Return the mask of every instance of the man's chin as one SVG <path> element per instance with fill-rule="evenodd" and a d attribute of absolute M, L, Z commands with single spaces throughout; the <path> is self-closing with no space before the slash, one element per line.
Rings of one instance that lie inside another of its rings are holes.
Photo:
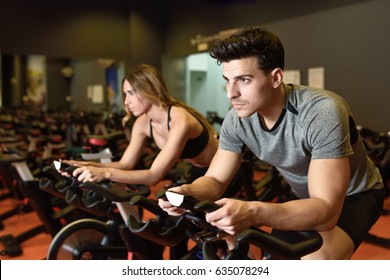
<path fill-rule="evenodd" d="M 236 110 L 237 116 L 241 118 L 246 118 L 250 117 L 253 113 L 251 113 L 247 111 L 240 110 Z"/>

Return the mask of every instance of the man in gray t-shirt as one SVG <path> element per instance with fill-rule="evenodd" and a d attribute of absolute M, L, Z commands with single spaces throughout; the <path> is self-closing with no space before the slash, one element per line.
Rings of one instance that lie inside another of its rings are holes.
<path fill-rule="evenodd" d="M 292 188 L 293 193 L 300 198 L 308 198 L 308 169 L 312 159 L 324 159 L 348 157 L 350 168 L 350 180 L 346 195 L 354 194 L 374 188 L 382 188 L 381 179 L 378 171 L 373 162 L 368 158 L 361 139 L 359 135 L 347 104 L 340 96 L 331 92 L 297 85 L 284 85 L 286 100 L 284 108 L 278 120 L 272 129 L 268 129 L 262 124 L 260 115 L 256 113 L 246 118 L 240 118 L 233 107 L 225 118 L 220 135 L 220 148 L 237 153 L 242 153 L 246 145 L 258 158 L 276 167 Z"/>
<path fill-rule="evenodd" d="M 349 106 L 339 95 L 328 91 L 283 83 L 284 53 L 283 46 L 278 37 L 263 28 L 251 28 L 236 33 L 216 43 L 209 53 L 223 66 L 223 77 L 226 81 L 227 96 L 232 105 L 221 127 L 219 148 L 206 174 L 190 184 L 174 188 L 174 191 L 189 195 L 201 200 L 215 200 L 221 207 L 217 210 L 206 214 L 206 220 L 233 236 L 252 226 L 267 226 L 277 230 L 316 230 L 322 235 L 323 245 L 319 250 L 304 257 L 308 259 L 349 259 L 364 239 L 371 227 L 378 219 L 383 208 L 384 188 L 379 172 L 367 155 L 353 119 Z M 234 175 L 240 167 L 245 147 L 249 148 L 258 158 L 276 167 L 290 185 L 294 195 L 293 199 L 286 202 L 276 203 L 220 198 Z M 181 215 L 183 210 L 172 206 L 167 202 L 160 200 L 159 205 L 171 215 Z"/>

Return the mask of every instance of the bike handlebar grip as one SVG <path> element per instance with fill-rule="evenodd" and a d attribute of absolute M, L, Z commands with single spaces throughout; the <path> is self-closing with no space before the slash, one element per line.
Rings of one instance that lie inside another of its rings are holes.
<path fill-rule="evenodd" d="M 137 195 L 132 198 L 131 197 L 130 204 L 132 205 L 136 205 L 141 207 L 149 211 L 157 216 L 158 220 L 159 223 L 160 221 L 160 220 L 163 216 L 164 218 L 169 215 L 162 209 L 158 205 L 156 202 L 146 198 L 146 197 L 139 195 Z"/>
<path fill-rule="evenodd" d="M 251 228 L 240 233 L 237 237 L 236 248 L 233 250 L 240 250 L 241 243 L 249 243 L 254 245 L 264 250 L 269 252 L 276 257 L 282 259 L 298 259 L 305 255 L 313 252 L 319 249 L 322 245 L 323 240 L 321 236 L 318 232 L 314 231 L 286 231 L 289 233 L 295 235 L 300 235 L 301 239 L 300 241 L 293 243 L 289 243 L 258 228 L 255 229 Z"/>
<path fill-rule="evenodd" d="M 175 225 L 171 227 L 167 228 L 164 227 L 164 231 L 162 231 L 157 235 L 163 240 L 163 244 L 161 242 L 159 243 L 163 245 L 166 246 L 174 246 L 178 244 L 182 239 L 182 238 L 186 233 L 189 223 L 185 216 L 181 216 L 177 221 Z"/>
<path fill-rule="evenodd" d="M 122 201 L 123 194 L 117 192 L 113 187 L 108 184 L 102 183 L 101 183 L 88 182 L 81 183 L 79 187 L 96 193 L 106 198 L 111 201 Z"/>
<path fill-rule="evenodd" d="M 67 173 L 71 176 L 73 176 L 72 174 L 73 172 L 77 167 L 70 165 L 61 161 L 53 161 L 52 166 L 59 171 L 63 171 Z"/>
<path fill-rule="evenodd" d="M 165 195 L 166 189 L 159 189 L 161 190 L 157 191 L 155 195 L 157 199 L 162 199 L 167 200 L 167 199 Z"/>
<path fill-rule="evenodd" d="M 63 198 L 65 197 L 65 193 L 71 184 L 71 179 L 67 177 L 61 175 L 54 167 L 50 166 L 47 166 L 43 168 L 43 170 L 42 175 L 39 181 L 39 185 L 40 189 L 41 189 L 52 194 L 60 197 Z"/>
<path fill-rule="evenodd" d="M 83 195 L 80 191 L 77 190 L 75 191 L 71 189 L 68 189 L 65 194 L 65 201 L 69 204 L 74 206 L 82 210 L 97 216 L 106 216 L 108 208 L 109 207 L 104 208 L 100 207 L 91 207 L 89 208 L 84 204 Z"/>
<path fill-rule="evenodd" d="M 137 192 L 134 192 L 135 195 L 139 195 L 145 197 L 149 196 L 151 194 L 151 190 L 150 189 L 147 185 L 140 184 L 138 185 L 128 185 L 129 188 L 136 191 Z"/>
<path fill-rule="evenodd" d="M 70 177 L 64 176 L 63 175 L 59 173 L 57 169 L 51 165 L 47 166 L 45 166 L 42 170 L 42 176 L 40 177 L 47 177 L 50 179 L 57 181 L 65 181 L 63 180 L 70 182 L 70 181 L 75 179 L 74 177 Z"/>
<path fill-rule="evenodd" d="M 46 177 L 43 177 L 39 179 L 39 187 L 40 189 L 58 197 L 63 198 L 65 198 L 65 194 L 58 191 L 57 187 L 56 189 L 56 184 L 53 180 Z"/>
<path fill-rule="evenodd" d="M 176 224 L 176 225 L 172 227 L 167 229 L 158 224 L 152 219 L 145 222 L 138 222 L 133 216 L 129 216 L 128 223 L 128 227 L 130 231 L 134 234 L 151 241 L 161 245 L 170 247 L 178 244 L 182 239 L 187 229 L 188 223 L 182 216 Z"/>
<path fill-rule="evenodd" d="M 79 187 L 95 192 L 111 201 L 120 202 L 124 202 L 129 200 L 133 197 L 140 194 L 145 195 L 150 195 L 150 190 L 147 186 L 140 188 L 141 192 L 137 191 L 131 191 L 117 187 L 113 187 L 109 181 L 104 181 L 99 183 L 87 182 L 82 183 Z M 135 186 L 132 187 L 135 189 Z"/>
<path fill-rule="evenodd" d="M 128 221 L 128 228 L 132 233 L 159 244 L 165 246 L 172 246 L 177 245 L 185 234 L 188 226 L 188 222 L 184 216 L 180 217 L 177 221 L 173 226 L 167 227 L 166 225 L 168 214 L 159 207 L 156 201 L 146 198 L 142 196 L 135 196 L 130 200 L 130 204 L 142 207 L 151 212 L 155 214 L 157 219 L 150 219 L 146 222 L 138 221 L 132 216 L 130 214 Z"/>
<path fill-rule="evenodd" d="M 59 180 L 63 178 L 63 177 L 57 170 L 57 169 L 51 166 L 45 166 L 42 170 L 43 175 L 50 178 L 50 179 L 54 179 Z"/>
<path fill-rule="evenodd" d="M 207 212 L 211 212 L 215 211 L 221 207 L 217 204 L 209 200 L 203 200 L 205 201 L 201 201 L 195 204 L 194 207 L 195 210 L 201 210 Z"/>
<path fill-rule="evenodd" d="M 75 166 L 70 166 L 60 171 L 65 171 L 67 173 L 71 176 L 75 178 L 75 176 L 73 176 L 73 171 L 77 169 L 77 167 Z"/>
<path fill-rule="evenodd" d="M 87 192 L 89 191 L 82 193 L 82 200 L 85 207 L 89 209 L 93 209 L 94 211 L 98 211 L 107 212 L 112 202 L 99 194 L 98 194 L 94 192 Z"/>
<path fill-rule="evenodd" d="M 0 156 L 0 162 L 3 163 L 11 163 L 25 161 L 27 160 L 27 155 L 20 153 L 16 152 L 6 153 L 2 153 L 1 151 Z"/>

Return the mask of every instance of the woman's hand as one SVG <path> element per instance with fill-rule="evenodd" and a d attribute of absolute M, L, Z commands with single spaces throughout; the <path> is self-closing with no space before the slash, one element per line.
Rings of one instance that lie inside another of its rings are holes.
<path fill-rule="evenodd" d="M 86 166 L 91 165 L 91 162 L 89 161 L 82 161 L 70 160 L 66 160 L 63 159 L 59 161 L 67 164 L 68 164 L 72 166 Z"/>
<path fill-rule="evenodd" d="M 106 175 L 106 168 L 97 167 L 89 166 L 81 166 L 74 170 L 72 176 L 77 177 L 78 181 L 85 182 L 91 182 L 98 183 L 107 179 L 106 178 L 105 173 Z"/>

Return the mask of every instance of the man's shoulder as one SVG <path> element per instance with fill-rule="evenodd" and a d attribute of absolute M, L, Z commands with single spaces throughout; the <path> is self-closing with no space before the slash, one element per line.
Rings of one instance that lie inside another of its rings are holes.
<path fill-rule="evenodd" d="M 301 85 L 294 85 L 290 87 L 288 95 L 288 101 L 299 111 L 306 107 L 307 109 L 312 108 L 318 106 L 323 106 L 319 104 L 329 103 L 333 103 L 335 102 L 339 104 L 341 103 L 345 103 L 344 99 L 339 95 L 331 91 L 324 89 L 317 88 Z"/>

